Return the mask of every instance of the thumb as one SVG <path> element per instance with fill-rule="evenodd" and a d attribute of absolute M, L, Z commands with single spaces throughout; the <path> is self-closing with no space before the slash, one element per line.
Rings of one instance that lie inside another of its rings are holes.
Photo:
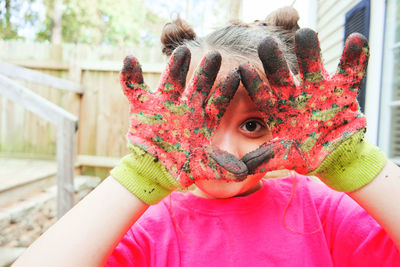
<path fill-rule="evenodd" d="M 249 174 L 256 174 L 285 169 L 290 170 L 294 170 L 301 174 L 306 174 L 310 172 L 308 165 L 301 151 L 295 142 L 288 141 L 277 138 L 267 143 L 262 144 L 259 148 L 246 154 L 241 159 L 246 165 L 249 170 Z"/>
<path fill-rule="evenodd" d="M 244 180 L 247 176 L 248 170 L 247 166 L 239 159 L 233 155 L 214 146 L 209 146 L 198 148 L 194 150 L 190 158 L 190 172 L 193 180 L 206 179 L 228 180 L 233 181 L 240 181 Z"/>

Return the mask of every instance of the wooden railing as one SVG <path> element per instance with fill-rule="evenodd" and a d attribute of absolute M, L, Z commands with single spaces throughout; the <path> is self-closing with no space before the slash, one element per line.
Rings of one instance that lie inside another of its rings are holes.
<path fill-rule="evenodd" d="M 58 106 L 21 85 L 6 77 L 5 75 L 15 78 L 51 86 L 59 89 L 73 91 L 79 94 L 83 94 L 83 90 L 80 85 L 67 80 L 54 77 L 40 72 L 27 69 L 2 62 L 0 62 L 0 94 L 38 115 L 56 126 L 57 132 L 56 146 L 57 168 L 57 185 L 58 189 L 57 204 L 57 208 L 58 218 L 63 215 L 73 206 L 74 200 L 74 143 L 75 133 L 78 127 L 78 118 Z"/>

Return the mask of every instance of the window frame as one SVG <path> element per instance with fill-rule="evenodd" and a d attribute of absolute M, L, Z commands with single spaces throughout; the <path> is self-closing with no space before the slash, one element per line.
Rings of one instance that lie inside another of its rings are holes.
<path fill-rule="evenodd" d="M 392 157 L 391 146 L 392 139 L 391 138 L 393 132 L 392 117 L 392 108 L 396 106 L 400 107 L 400 100 L 393 101 L 392 98 L 394 88 L 393 85 L 393 77 L 394 73 L 393 70 L 395 61 L 394 58 L 394 54 L 396 51 L 400 52 L 400 41 L 396 43 L 395 39 L 396 21 L 396 10 L 397 0 L 387 0 L 385 3 L 385 15 L 383 18 L 385 27 L 384 28 L 384 35 L 383 42 L 384 42 L 382 54 L 382 62 L 381 66 L 382 70 L 381 83 L 381 91 L 379 133 L 378 145 L 393 162 L 399 165 L 400 163 L 400 157 Z"/>

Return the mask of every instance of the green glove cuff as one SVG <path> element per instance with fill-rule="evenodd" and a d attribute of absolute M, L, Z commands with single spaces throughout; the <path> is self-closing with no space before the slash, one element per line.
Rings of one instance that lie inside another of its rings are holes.
<path fill-rule="evenodd" d="M 372 181 L 384 167 L 386 162 L 386 156 L 379 148 L 365 140 L 363 131 L 359 131 L 341 144 L 326 157 L 317 169 L 310 174 L 314 174 L 322 178 L 326 184 L 337 191 L 350 192 L 354 191 L 364 186 Z"/>
<path fill-rule="evenodd" d="M 180 187 L 180 185 L 166 169 L 161 162 L 156 159 L 140 147 L 133 145 L 128 145 L 132 153 L 122 158 L 116 167 L 111 170 L 111 176 L 113 177 L 132 193 L 144 202 L 151 205 L 156 204 L 178 187 Z"/>

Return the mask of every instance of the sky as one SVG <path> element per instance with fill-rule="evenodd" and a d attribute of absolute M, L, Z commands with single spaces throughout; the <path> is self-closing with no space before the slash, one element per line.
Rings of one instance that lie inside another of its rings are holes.
<path fill-rule="evenodd" d="M 224 20 L 225 15 L 228 11 L 225 9 L 220 9 L 219 4 L 224 1 L 206 0 L 171 0 L 167 1 L 163 0 L 146 0 L 145 3 L 153 12 L 165 18 L 168 18 L 172 20 L 176 18 L 178 14 L 183 19 L 190 23 L 194 28 L 197 35 L 203 36 L 212 30 L 219 22 Z"/>
<path fill-rule="evenodd" d="M 12 17 L 11 15 L 11 19 L 12 23 L 21 24 L 24 20 L 24 15 L 28 9 L 30 9 L 35 12 L 37 12 L 39 19 L 35 25 L 31 25 L 27 23 L 25 23 L 24 27 L 22 27 L 18 28 L 18 33 L 22 36 L 29 40 L 33 40 L 35 37 L 36 32 L 40 29 L 40 24 L 45 18 L 45 11 L 43 7 L 43 0 L 39 0 L 32 3 L 28 1 L 23 1 L 18 13 L 16 15 L 14 12 Z"/>
<path fill-rule="evenodd" d="M 293 7 L 299 12 L 300 18 L 299 23 L 300 27 L 307 27 L 315 29 L 314 13 L 316 15 L 316 6 L 313 6 L 312 3 L 316 3 L 316 0 L 277 0 L 268 0 L 264 1 L 256 0 L 243 0 L 242 12 L 242 17 L 243 21 L 248 22 L 253 21 L 257 19 L 264 19 L 270 12 L 282 7 L 287 6 L 291 6 L 293 3 Z"/>

